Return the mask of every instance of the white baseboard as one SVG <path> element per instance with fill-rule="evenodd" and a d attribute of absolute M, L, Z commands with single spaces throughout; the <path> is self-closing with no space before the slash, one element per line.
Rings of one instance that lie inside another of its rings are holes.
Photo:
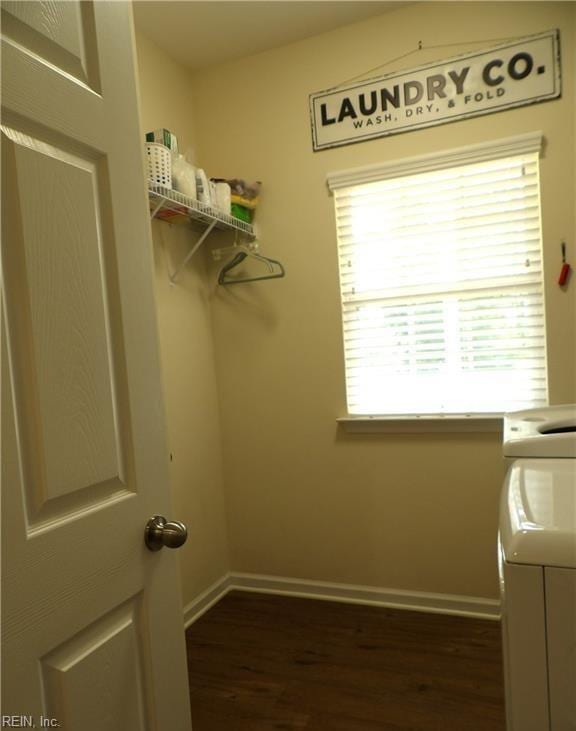
<path fill-rule="evenodd" d="M 194 600 L 184 607 L 184 626 L 187 628 L 198 619 L 215 604 L 227 594 L 230 589 L 231 574 L 225 574 L 194 599 Z"/>
<path fill-rule="evenodd" d="M 252 574 L 231 573 L 229 590 L 235 589 L 255 592 L 295 596 L 349 603 L 370 605 L 433 613 L 437 613 L 488 619 L 500 619 L 500 605 L 499 601 L 486 598 L 412 591 L 316 581 Z"/>
<path fill-rule="evenodd" d="M 282 577 L 232 572 L 222 577 L 185 608 L 185 627 L 187 627 L 230 591 L 237 590 L 278 595 L 285 595 L 347 603 L 367 605 L 494 620 L 500 619 L 500 601 L 479 597 L 408 591 L 404 590 L 306 580 Z"/>

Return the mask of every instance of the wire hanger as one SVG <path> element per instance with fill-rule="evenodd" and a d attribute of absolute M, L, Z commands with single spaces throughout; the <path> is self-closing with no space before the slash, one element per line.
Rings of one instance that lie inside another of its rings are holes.
<path fill-rule="evenodd" d="M 258 253 L 252 248 L 241 245 L 234 245 L 233 249 L 239 249 L 233 257 L 222 269 L 219 274 L 218 281 L 219 285 L 226 285 L 251 282 L 285 277 L 285 270 L 282 264 L 278 260 L 266 257 Z M 260 261 L 266 265 L 268 273 L 263 275 L 243 277 L 228 277 L 228 273 L 239 265 L 247 258 L 251 258 Z"/>

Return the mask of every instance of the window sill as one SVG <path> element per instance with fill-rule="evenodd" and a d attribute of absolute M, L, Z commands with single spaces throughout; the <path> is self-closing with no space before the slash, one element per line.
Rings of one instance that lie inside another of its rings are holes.
<path fill-rule="evenodd" d="M 398 415 L 390 416 L 350 416 L 337 418 L 337 423 L 346 431 L 350 433 L 395 433 L 399 434 L 420 433 L 498 433 L 502 431 L 503 419 L 502 414 L 476 414 L 474 415 L 410 415 L 402 416 Z"/>

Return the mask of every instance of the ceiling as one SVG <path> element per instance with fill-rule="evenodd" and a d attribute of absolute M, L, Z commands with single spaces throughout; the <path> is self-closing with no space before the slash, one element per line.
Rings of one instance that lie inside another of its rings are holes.
<path fill-rule="evenodd" d="M 283 0 L 217 0 L 207 1 L 137 0 L 133 3 L 136 28 L 166 51 L 170 56 L 192 70 L 232 60 L 293 42 L 386 12 L 407 3 L 399 2 L 328 0 L 287 1 Z"/>

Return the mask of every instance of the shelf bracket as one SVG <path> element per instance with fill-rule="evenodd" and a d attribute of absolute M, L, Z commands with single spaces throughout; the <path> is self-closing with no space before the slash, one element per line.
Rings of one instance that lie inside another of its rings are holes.
<path fill-rule="evenodd" d="M 158 202 L 152 211 L 150 216 L 152 221 L 155 217 L 156 215 L 165 202 L 166 198 L 159 196 L 159 200 Z"/>
<path fill-rule="evenodd" d="M 211 206 L 186 196 L 179 192 L 167 189 L 163 186 L 154 184 L 149 181 L 149 187 L 148 191 L 151 220 L 164 220 L 169 224 L 186 218 L 189 222 L 200 222 L 206 227 L 203 233 L 181 263 L 169 277 L 171 284 L 175 283 L 182 270 L 188 263 L 215 227 L 220 229 L 236 231 L 236 237 L 240 233 L 255 240 L 254 230 L 251 224 L 235 218 L 231 215 L 217 210 Z M 158 216 L 164 211 L 170 212 L 169 216 Z"/>
<path fill-rule="evenodd" d="M 214 219 L 202 234 L 188 254 L 170 277 L 171 284 L 174 284 L 180 273 L 188 263 L 212 231 L 218 221 Z"/>

